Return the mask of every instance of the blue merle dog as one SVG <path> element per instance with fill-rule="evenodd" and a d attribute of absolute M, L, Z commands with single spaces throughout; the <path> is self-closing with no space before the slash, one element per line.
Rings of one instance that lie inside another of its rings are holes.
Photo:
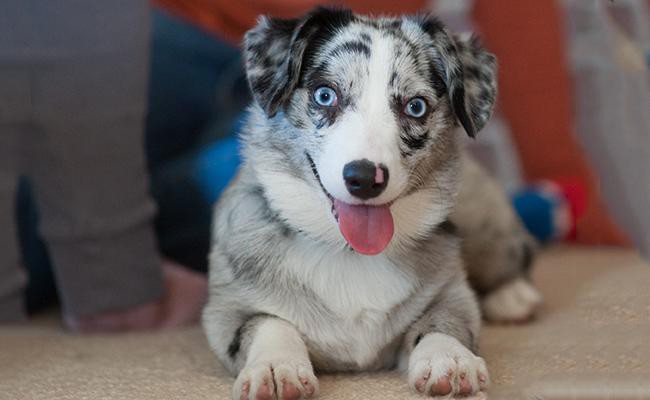
<path fill-rule="evenodd" d="M 467 396 L 488 389 L 489 377 L 484 360 L 476 354 L 482 308 L 488 320 L 520 320 L 529 317 L 541 299 L 525 274 L 536 250 L 497 185 L 460 149 L 461 128 L 472 138 L 486 124 L 492 112 L 496 93 L 496 60 L 474 37 L 463 39 L 453 36 L 432 16 L 373 18 L 346 11 L 320 8 L 301 18 L 286 20 L 263 17 L 244 39 L 247 76 L 255 99 L 242 135 L 244 164 L 216 207 L 210 266 L 210 300 L 204 312 L 204 326 L 212 349 L 236 378 L 233 399 L 293 399 L 315 397 L 319 387 L 314 371 L 363 371 L 390 368 L 402 368 L 413 391 L 430 396 Z"/>

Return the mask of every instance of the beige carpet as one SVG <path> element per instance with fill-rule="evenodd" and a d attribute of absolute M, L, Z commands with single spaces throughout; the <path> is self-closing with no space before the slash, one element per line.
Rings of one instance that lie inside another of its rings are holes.
<path fill-rule="evenodd" d="M 537 321 L 525 326 L 488 326 L 483 330 L 481 344 L 482 353 L 488 362 L 493 382 L 489 399 L 650 399 L 650 267 L 631 252 L 605 249 L 559 248 L 545 253 L 536 264 L 534 278 L 547 300 Z M 53 400 L 66 399 L 228 399 L 232 381 L 210 352 L 200 329 L 195 327 L 165 333 L 100 337 L 76 337 L 64 333 L 55 318 L 43 318 L 26 325 L 0 328 L 0 400 L 43 399 Z M 396 372 L 373 374 L 321 376 L 321 399 L 396 399 L 421 398 L 409 393 L 403 379 Z"/>

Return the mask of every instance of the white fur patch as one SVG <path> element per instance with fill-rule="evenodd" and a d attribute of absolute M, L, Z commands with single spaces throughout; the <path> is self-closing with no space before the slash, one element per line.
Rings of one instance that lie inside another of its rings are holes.
<path fill-rule="evenodd" d="M 262 322 L 258 326 L 249 351 L 245 366 L 239 374 L 233 386 L 233 400 L 250 399 L 256 399 L 258 391 L 264 384 L 271 393 L 283 393 L 285 385 L 291 385 L 300 392 L 302 398 L 308 398 L 318 394 L 318 382 L 316 378 L 308 355 L 306 346 L 295 329 L 286 322 L 275 319 L 269 319 Z"/>
<path fill-rule="evenodd" d="M 296 361 L 309 361 L 306 346 L 295 328 L 285 321 L 269 318 L 259 323 L 249 350 L 246 365 L 282 359 L 299 359 Z"/>
<path fill-rule="evenodd" d="M 488 294 L 482 302 L 482 308 L 485 318 L 491 321 L 498 322 L 522 322 L 531 318 L 543 300 L 538 291 L 527 281 L 521 278 L 517 278 Z"/>
<path fill-rule="evenodd" d="M 390 246 L 402 247 L 411 245 L 414 240 L 421 239 L 430 235 L 432 229 L 443 221 L 449 213 L 449 206 L 446 201 L 435 201 L 439 192 L 432 190 L 423 189 L 405 197 L 401 198 L 391 206 L 391 210 L 395 224 L 395 233 Z"/>
<path fill-rule="evenodd" d="M 434 385 L 439 385 L 442 380 L 447 380 L 451 395 L 462 394 L 474 394 L 481 390 L 486 389 L 489 384 L 489 377 L 485 363 L 483 359 L 475 355 L 455 338 L 441 333 L 432 333 L 423 337 L 411 354 L 408 363 L 408 383 L 412 389 L 421 393 L 429 394 L 435 391 Z"/>
<path fill-rule="evenodd" d="M 282 265 L 299 281 L 309 286 L 331 310 L 343 317 L 354 319 L 361 313 L 367 310 L 385 312 L 404 300 L 412 294 L 416 280 L 407 270 L 395 265 L 385 255 L 365 256 L 346 249 L 336 250 L 307 239 L 298 239 L 301 244 L 291 249 Z"/>
<path fill-rule="evenodd" d="M 283 219 L 287 220 L 292 226 L 299 227 L 313 239 L 332 244 L 343 246 L 345 242 L 339 231 L 338 226 L 331 212 L 331 202 L 317 185 L 316 183 L 312 186 L 305 181 L 294 176 L 285 173 L 258 168 L 258 165 L 254 165 L 259 180 L 264 183 L 267 198 L 272 208 L 279 211 Z"/>
<path fill-rule="evenodd" d="M 371 256 L 363 256 L 346 249 L 336 249 L 302 238 L 287 254 L 282 268 L 311 290 L 325 306 L 335 314 L 337 324 L 333 325 L 324 324 L 316 326 L 303 318 L 303 312 L 297 304 L 275 304 L 274 309 L 278 315 L 292 322 L 303 333 L 322 348 L 342 349 L 336 357 L 355 363 L 361 367 L 372 364 L 377 358 L 377 349 L 382 348 L 390 341 L 387 331 L 382 328 L 387 321 L 390 310 L 412 295 L 418 284 L 417 279 L 407 270 L 398 268 L 385 255 Z"/>

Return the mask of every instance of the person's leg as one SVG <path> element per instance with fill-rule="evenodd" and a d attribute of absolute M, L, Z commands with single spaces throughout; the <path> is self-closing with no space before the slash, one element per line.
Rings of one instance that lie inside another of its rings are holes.
<path fill-rule="evenodd" d="M 38 231 L 38 224 L 39 220 L 37 207 L 32 187 L 28 179 L 24 177 L 19 180 L 18 187 L 16 212 L 19 244 L 20 252 L 22 256 L 22 263 L 27 271 L 28 281 L 25 291 L 25 301 L 28 314 L 32 314 L 56 305 L 58 297 L 49 252 Z"/>
<path fill-rule="evenodd" d="M 151 226 L 155 206 L 149 197 L 143 147 L 143 126 L 148 60 L 148 1 L 92 2 L 31 0 L 31 21 L 40 41 L 33 46 L 51 56 L 30 61 L 32 66 L 32 104 L 35 123 L 34 133 L 26 140 L 30 145 L 30 171 L 41 216 L 40 230 L 48 245 L 55 267 L 55 274 L 64 309 L 68 315 L 81 316 L 128 308 L 154 301 L 162 296 L 161 266 Z"/>
<path fill-rule="evenodd" d="M 152 193 L 159 206 L 159 213 L 156 220 L 156 230 L 162 253 L 166 256 L 199 271 L 206 271 L 210 239 L 211 212 L 215 198 L 211 196 L 225 185 L 239 163 L 234 139 L 226 138 L 224 142 L 214 143 L 230 134 L 233 122 L 248 102 L 248 93 L 238 49 L 186 22 L 157 10 L 153 15 L 153 36 L 150 78 L 149 109 L 147 119 L 147 148 L 148 162 L 152 178 Z M 205 179 L 217 180 L 204 184 Z"/>
<path fill-rule="evenodd" d="M 23 297 L 23 289 L 26 281 L 24 272 L 19 264 L 16 237 L 14 203 L 17 184 L 17 175 L 3 164 L 6 149 L 3 137 L 9 134 L 0 124 L 0 172 L 0 272 L 0 322 L 5 321 L 19 320 L 25 317 Z"/>
<path fill-rule="evenodd" d="M 25 317 L 23 295 L 26 276 L 20 265 L 16 236 L 15 207 L 18 174 L 20 169 L 20 139 L 30 114 L 30 96 L 29 73 L 22 70 L 15 63 L 14 54 L 20 38 L 0 34 L 0 321 L 17 320 Z M 0 2 L 0 32 L 5 25 L 13 10 L 8 4 Z"/>

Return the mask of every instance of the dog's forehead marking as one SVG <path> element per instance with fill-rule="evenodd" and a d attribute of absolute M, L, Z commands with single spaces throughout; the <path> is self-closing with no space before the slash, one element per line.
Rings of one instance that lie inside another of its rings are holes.
<path fill-rule="evenodd" d="M 380 23 L 370 20 L 360 20 L 336 31 L 326 43 L 320 45 L 320 50 L 316 52 L 311 68 L 316 76 L 330 80 L 344 88 L 353 89 L 353 82 L 359 90 L 366 90 L 365 85 L 372 80 L 374 84 L 377 80 L 370 77 L 370 66 L 377 60 L 383 66 L 390 69 L 388 80 L 384 80 L 385 86 L 402 95 L 414 94 L 430 89 L 430 76 L 429 61 L 432 54 L 423 50 L 422 44 L 426 43 L 427 37 L 418 23 L 408 19 L 388 19 Z M 362 93 L 349 93 L 356 100 Z M 373 48 L 380 51 L 378 55 L 374 53 Z"/>
<path fill-rule="evenodd" d="M 355 23 L 347 26 L 335 32 L 327 43 L 322 44 L 315 58 L 314 67 L 326 70 L 335 62 L 348 64 L 350 56 L 361 55 L 368 59 L 371 55 L 370 50 L 371 43 L 369 27 L 360 23 Z"/>
<path fill-rule="evenodd" d="M 367 70 L 368 74 L 365 78 L 366 82 L 359 104 L 360 111 L 373 115 L 380 115 L 389 110 L 388 96 L 387 93 L 390 79 L 394 66 L 394 42 L 383 37 L 380 32 L 374 31 L 372 35 L 372 44 L 371 48 L 372 54 L 368 61 Z"/>

